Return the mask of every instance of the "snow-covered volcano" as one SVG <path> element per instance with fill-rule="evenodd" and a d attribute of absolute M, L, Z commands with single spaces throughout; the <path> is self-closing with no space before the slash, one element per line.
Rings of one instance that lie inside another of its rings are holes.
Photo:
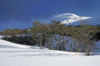
<path fill-rule="evenodd" d="M 61 24 L 74 25 L 80 25 L 80 21 L 84 21 L 88 24 L 95 25 L 100 25 L 100 17 L 98 16 L 93 17 L 95 16 L 90 17 L 92 16 L 83 16 L 77 15 L 73 13 L 63 13 L 61 14 L 57 14 L 45 19 L 41 18 L 42 19 L 37 19 L 38 21 L 42 21 L 51 23 L 53 20 L 57 21 L 61 21 Z"/>
<path fill-rule="evenodd" d="M 82 17 L 84 16 L 79 16 L 75 14 L 71 13 L 65 13 L 55 16 L 57 18 L 62 18 L 61 23 L 62 24 L 67 24 L 72 23 L 78 21 L 80 21 L 86 19 L 90 19 L 92 17 L 84 17 L 86 16 Z"/>

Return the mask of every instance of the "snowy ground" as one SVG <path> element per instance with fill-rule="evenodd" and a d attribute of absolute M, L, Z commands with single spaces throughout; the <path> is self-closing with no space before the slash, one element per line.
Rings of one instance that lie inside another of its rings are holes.
<path fill-rule="evenodd" d="M 71 52 L 57 51 L 45 49 L 40 50 L 42 49 L 33 49 L 29 46 L 27 46 L 16 44 L 3 40 L 0 39 L 0 66 L 99 66 L 100 64 L 100 55 L 90 56 L 82 56 L 82 53 L 80 56 L 74 55 L 77 53 Z"/>

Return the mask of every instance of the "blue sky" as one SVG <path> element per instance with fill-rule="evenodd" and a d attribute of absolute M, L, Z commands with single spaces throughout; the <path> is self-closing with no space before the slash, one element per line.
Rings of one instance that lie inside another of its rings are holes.
<path fill-rule="evenodd" d="M 34 20 L 46 20 L 48 22 L 47 20 L 49 19 L 49 21 L 51 17 L 55 15 L 66 13 L 72 13 L 76 14 L 80 16 L 98 17 L 100 17 L 100 0 L 0 0 L 0 30 L 3 30 L 7 28 L 20 28 L 22 29 L 31 27 Z"/>

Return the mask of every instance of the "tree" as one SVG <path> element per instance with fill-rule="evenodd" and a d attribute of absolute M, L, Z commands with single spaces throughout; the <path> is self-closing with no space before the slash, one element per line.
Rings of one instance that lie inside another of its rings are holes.
<path fill-rule="evenodd" d="M 33 26 L 30 30 L 30 31 L 32 34 L 33 40 L 36 40 L 38 43 L 39 41 L 40 47 L 42 50 L 43 41 L 46 39 L 42 38 L 47 36 L 45 36 L 47 31 L 47 27 L 45 23 L 41 23 L 41 22 L 35 20 L 33 24 Z M 37 37 L 37 39 L 33 38 L 36 37 Z"/>
<path fill-rule="evenodd" d="M 0 31 L 0 35 L 3 35 L 3 33 L 4 32 Z"/>
<path fill-rule="evenodd" d="M 75 44 L 79 47 L 78 48 L 79 53 L 81 51 L 83 51 L 87 54 L 85 55 L 90 55 L 90 51 L 93 51 L 91 50 L 96 49 L 96 45 L 94 44 L 94 40 L 92 40 L 93 37 L 92 36 L 96 33 L 94 32 L 95 28 L 93 28 L 89 25 L 85 24 L 82 24 L 81 27 L 71 27 L 72 29 L 71 33 L 73 34 L 71 34 L 75 41 L 77 41 L 77 44 Z M 92 34 L 91 35 L 91 33 L 92 33 Z"/>

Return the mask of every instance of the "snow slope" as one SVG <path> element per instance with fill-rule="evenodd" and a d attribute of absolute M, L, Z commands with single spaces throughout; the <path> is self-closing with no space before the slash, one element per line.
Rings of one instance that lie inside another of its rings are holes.
<path fill-rule="evenodd" d="M 87 17 L 79 16 L 75 14 L 71 13 L 65 13 L 60 15 L 59 16 L 59 17 L 68 18 L 65 20 L 61 21 L 61 24 L 69 24 L 74 22 L 79 21 L 86 19 L 90 19 L 92 17 Z"/>
<path fill-rule="evenodd" d="M 100 64 L 100 55 L 90 56 L 82 56 L 82 54 L 78 56 L 79 55 L 74 55 L 77 53 L 71 52 L 57 51 L 45 49 L 40 50 L 42 49 L 33 49 L 29 46 L 26 46 L 12 43 L 4 40 L 0 40 L 0 66 L 99 66 Z"/>

